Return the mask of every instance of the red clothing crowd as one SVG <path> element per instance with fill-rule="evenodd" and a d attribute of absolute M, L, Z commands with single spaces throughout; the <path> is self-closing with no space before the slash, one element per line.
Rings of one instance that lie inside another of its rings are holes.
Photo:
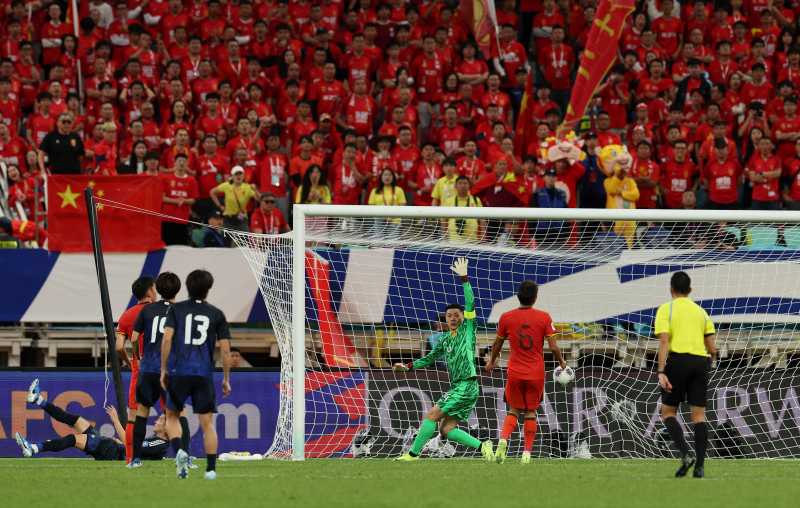
<path fill-rule="evenodd" d="M 0 16 L 5 35 L 0 41 L 0 156 L 20 170 L 13 198 L 29 200 L 32 175 L 37 173 L 35 152 L 61 112 L 68 113 L 86 148 L 86 174 L 159 174 L 174 181 L 175 159 L 182 154 L 191 184 L 166 186 L 164 212 L 186 220 L 192 211 L 205 221 L 211 191 L 230 178 L 233 167 L 244 168 L 244 181 L 262 193 L 272 193 L 285 217 L 293 201 L 367 205 L 384 169 L 391 169 L 410 206 L 444 205 L 456 193 L 455 178 L 466 175 L 471 184 L 509 172 L 525 183 L 525 197 L 504 193 L 500 201 L 489 192 L 473 192 L 485 206 L 528 206 L 528 198 L 544 186 L 543 173 L 552 166 L 539 148 L 553 134 L 569 103 L 570 90 L 596 11 L 598 0 L 504 0 L 497 10 L 499 33 L 485 58 L 458 9 L 428 0 L 317 0 L 181 0 L 79 1 L 77 14 L 58 1 L 6 2 Z M 800 56 L 795 35 L 797 7 L 785 6 L 785 0 L 732 0 L 730 4 L 657 0 L 638 3 L 619 40 L 618 61 L 590 104 L 578 134 L 596 133 L 598 145 L 625 144 L 634 156 L 633 176 L 641 191 L 636 206 L 679 208 L 683 191 L 696 191 L 706 207 L 771 209 L 800 207 L 799 121 L 794 94 L 800 83 Z M 604 174 L 585 162 L 584 168 L 556 166 L 569 206 L 605 207 Z M 537 83 L 532 113 L 536 133 L 523 158 L 514 156 L 515 128 L 529 72 Z M 186 187 L 184 195 L 169 194 L 177 187 Z M 445 172 L 443 166 L 455 163 L 455 172 Z M 321 184 L 330 192 L 310 191 Z"/>

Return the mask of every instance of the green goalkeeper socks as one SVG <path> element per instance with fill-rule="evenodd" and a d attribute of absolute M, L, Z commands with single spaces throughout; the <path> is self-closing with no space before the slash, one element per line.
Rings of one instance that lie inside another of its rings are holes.
<path fill-rule="evenodd" d="M 457 442 L 476 449 L 480 449 L 481 443 L 478 439 L 472 436 L 466 432 L 457 428 L 451 430 L 447 436 L 447 438 Z"/>
<path fill-rule="evenodd" d="M 425 444 L 432 438 L 436 431 L 436 423 L 427 419 L 425 419 L 416 437 L 410 453 L 414 456 L 418 456 L 421 452 Z"/>

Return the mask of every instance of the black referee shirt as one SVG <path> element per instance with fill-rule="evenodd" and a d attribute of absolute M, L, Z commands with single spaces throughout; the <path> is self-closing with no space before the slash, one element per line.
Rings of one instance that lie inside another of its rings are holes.
<path fill-rule="evenodd" d="M 50 169 L 50 173 L 56 175 L 81 175 L 81 170 L 79 158 L 85 154 L 84 146 L 82 141 L 77 133 L 71 132 L 66 135 L 62 135 L 58 130 L 54 130 L 46 135 L 41 144 L 40 149 L 48 154 Z"/>

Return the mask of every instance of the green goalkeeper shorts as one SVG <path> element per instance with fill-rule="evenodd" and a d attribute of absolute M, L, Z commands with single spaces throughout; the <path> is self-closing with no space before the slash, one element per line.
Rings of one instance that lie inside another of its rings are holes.
<path fill-rule="evenodd" d="M 467 420 L 477 403 L 479 395 L 479 387 L 476 380 L 467 380 L 455 384 L 451 388 L 437 403 L 444 413 L 449 416 L 456 417 L 462 420 Z"/>

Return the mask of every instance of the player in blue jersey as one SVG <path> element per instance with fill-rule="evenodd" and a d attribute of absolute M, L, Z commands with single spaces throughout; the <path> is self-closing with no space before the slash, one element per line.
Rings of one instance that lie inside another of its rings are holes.
<path fill-rule="evenodd" d="M 29 441 L 19 433 L 15 433 L 15 440 L 21 448 L 24 457 L 29 458 L 41 452 L 59 452 L 73 447 L 98 460 L 107 461 L 126 460 L 126 448 L 123 442 L 126 433 L 119 420 L 116 409 L 111 405 L 105 408 L 120 439 L 102 436 L 89 421 L 78 415 L 69 413 L 64 409 L 45 400 L 41 392 L 39 380 L 35 379 L 30 386 L 27 398 L 28 403 L 41 407 L 53 420 L 73 427 L 76 433 L 38 443 Z M 155 434 L 144 441 L 142 458 L 146 460 L 162 460 L 168 453 L 169 440 L 163 417 L 156 421 L 154 429 Z"/>
<path fill-rule="evenodd" d="M 156 292 L 161 296 L 161 300 L 143 308 L 133 325 L 131 341 L 133 345 L 133 351 L 139 366 L 139 374 L 136 389 L 136 400 L 138 407 L 133 429 L 132 459 L 127 468 L 141 468 L 142 464 L 140 459 L 146 431 L 147 422 L 151 409 L 160 398 L 162 402 L 167 398 L 160 385 L 161 361 L 161 343 L 165 327 L 167 312 L 181 288 L 180 278 L 172 272 L 162 272 L 155 281 Z M 181 448 L 188 452 L 191 435 L 187 418 L 182 414 L 179 419 L 182 431 Z M 142 339 L 142 354 L 140 358 L 139 338 Z M 196 467 L 189 463 L 189 467 Z"/>
<path fill-rule="evenodd" d="M 167 426 L 174 448 L 180 448 L 176 457 L 178 478 L 185 479 L 188 475 L 188 452 L 182 448 L 179 416 L 187 400 L 191 396 L 194 411 L 198 416 L 203 431 L 207 457 L 206 479 L 216 479 L 217 436 L 213 423 L 213 414 L 216 410 L 216 397 L 213 381 L 214 357 L 215 345 L 219 340 L 224 374 L 222 386 L 224 398 L 231 392 L 229 379 L 230 361 L 230 332 L 223 312 L 205 301 L 213 283 L 213 276 L 205 270 L 195 270 L 186 277 L 186 285 L 190 299 L 169 306 L 161 348 L 161 386 L 167 393 Z"/>

